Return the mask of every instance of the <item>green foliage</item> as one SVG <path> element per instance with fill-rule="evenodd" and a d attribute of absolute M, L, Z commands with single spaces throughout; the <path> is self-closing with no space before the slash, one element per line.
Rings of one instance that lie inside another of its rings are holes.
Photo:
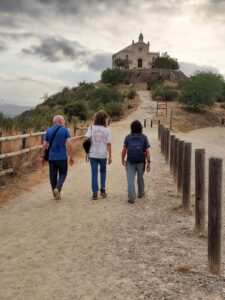
<path fill-rule="evenodd" d="M 118 117 L 122 115 L 123 113 L 122 107 L 122 103 L 118 102 L 112 102 L 114 101 L 107 103 L 104 107 L 105 111 L 111 116 L 109 117 Z"/>
<path fill-rule="evenodd" d="M 182 104 L 188 108 L 197 111 L 201 111 L 208 107 L 212 106 L 218 98 L 222 96 L 224 91 L 224 80 L 222 76 L 211 72 L 199 72 L 192 76 L 187 80 L 183 84 L 180 96 L 178 100 Z"/>
<path fill-rule="evenodd" d="M 118 68 L 119 67 L 127 69 L 129 65 L 129 63 L 128 59 L 124 59 L 119 58 L 115 59 L 115 64 Z"/>
<path fill-rule="evenodd" d="M 155 87 L 152 92 L 152 97 L 154 100 L 159 99 L 163 101 L 171 101 L 176 99 L 178 95 L 178 91 L 173 88 L 168 86 L 159 85 Z"/>
<path fill-rule="evenodd" d="M 0 131 L 3 130 L 11 131 L 13 129 L 14 125 L 14 119 L 9 117 L 4 116 L 4 114 L 0 112 Z"/>
<path fill-rule="evenodd" d="M 161 75 L 157 75 L 159 76 L 153 77 L 148 78 L 147 83 L 147 89 L 150 90 L 154 88 L 155 87 L 157 86 L 155 85 L 159 85 L 163 84 L 164 80 L 162 76 Z"/>
<path fill-rule="evenodd" d="M 97 88 L 93 90 L 89 93 L 89 102 L 90 108 L 94 110 L 98 109 L 103 108 L 103 106 L 109 102 L 122 102 L 123 100 L 122 94 L 117 91 L 117 90 L 113 88 L 101 87 L 102 88 Z"/>
<path fill-rule="evenodd" d="M 225 102 L 225 82 L 224 82 L 222 94 L 221 92 L 221 95 L 218 96 L 217 101 L 220 102 Z"/>
<path fill-rule="evenodd" d="M 175 69 L 175 70 L 179 69 L 179 65 L 176 58 L 171 58 L 166 52 L 164 53 L 163 53 L 161 57 L 157 57 L 154 62 L 153 64 L 153 68 L 170 69 Z"/>
<path fill-rule="evenodd" d="M 74 117 L 76 117 L 80 119 L 81 120 L 87 120 L 89 115 L 89 112 L 87 103 L 82 101 L 77 101 L 77 102 L 70 104 L 66 105 L 63 110 L 64 110 L 64 112 L 70 121 Z"/>
<path fill-rule="evenodd" d="M 135 98 L 136 94 L 136 91 L 133 89 L 129 89 L 128 93 L 127 94 L 128 99 L 130 99 L 130 100 Z"/>
<path fill-rule="evenodd" d="M 124 80 L 124 72 L 121 70 L 117 68 L 115 69 L 111 69 L 107 68 L 109 69 L 103 71 L 101 75 L 101 79 L 103 83 L 115 85 L 115 84 L 122 83 Z"/>

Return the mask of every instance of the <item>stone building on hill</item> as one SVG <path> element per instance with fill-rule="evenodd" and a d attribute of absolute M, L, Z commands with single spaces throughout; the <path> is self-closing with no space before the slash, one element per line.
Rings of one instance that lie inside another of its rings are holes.
<path fill-rule="evenodd" d="M 159 58 L 159 53 L 157 52 L 149 52 L 150 48 L 150 42 L 146 43 L 145 44 L 144 39 L 142 32 L 139 36 L 139 40 L 135 44 L 134 40 L 131 45 L 123 49 L 116 53 L 112 56 L 112 67 L 115 68 L 116 66 L 116 60 L 120 58 L 120 59 L 128 61 L 127 62 L 127 69 L 131 70 L 136 69 L 151 69 L 154 61 L 158 56 Z"/>

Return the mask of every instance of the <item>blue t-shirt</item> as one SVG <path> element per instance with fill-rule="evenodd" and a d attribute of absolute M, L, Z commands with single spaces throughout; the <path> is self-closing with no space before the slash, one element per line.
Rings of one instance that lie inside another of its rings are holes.
<path fill-rule="evenodd" d="M 67 160 L 66 140 L 69 138 L 70 138 L 70 133 L 67 128 L 63 127 L 61 127 L 57 132 L 55 136 L 49 152 L 49 160 Z M 57 125 L 54 125 L 53 127 L 49 128 L 45 136 L 45 141 L 50 142 L 56 129 L 61 126 Z"/>

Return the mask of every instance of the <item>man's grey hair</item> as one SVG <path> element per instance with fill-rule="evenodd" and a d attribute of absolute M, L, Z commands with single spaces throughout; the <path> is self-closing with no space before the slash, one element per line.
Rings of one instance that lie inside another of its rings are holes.
<path fill-rule="evenodd" d="M 61 115 L 55 115 L 53 118 L 53 124 L 60 123 L 58 122 L 63 122 L 64 121 L 64 117 Z"/>

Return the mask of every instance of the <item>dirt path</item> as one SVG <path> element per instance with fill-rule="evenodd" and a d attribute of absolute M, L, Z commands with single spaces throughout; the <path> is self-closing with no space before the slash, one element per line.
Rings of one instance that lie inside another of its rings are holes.
<path fill-rule="evenodd" d="M 150 102 L 148 92 L 140 92 L 143 103 L 133 115 L 111 127 L 113 139 L 113 163 L 108 169 L 107 190 L 110 197 L 96 201 L 91 201 L 90 184 L 90 169 L 88 164 L 81 162 L 71 169 L 63 191 L 63 201 L 55 202 L 52 198 L 47 177 L 46 184 L 34 187 L 31 192 L 23 194 L 20 198 L 0 210 L 0 300 L 71 300 L 86 299 L 107 300 L 116 299 L 120 300 L 151 299 L 225 299 L 225 278 L 210 276 L 207 269 L 207 240 L 198 238 L 193 231 L 194 218 L 179 211 L 172 212 L 171 209 L 178 206 L 181 201 L 175 196 L 175 188 L 167 166 L 159 152 L 156 128 L 145 130 L 152 146 L 152 172 L 146 176 L 146 197 L 131 205 L 127 203 L 126 180 L 125 171 L 120 162 L 120 153 L 124 137 L 129 131 L 129 122 L 135 118 L 142 120 L 149 115 L 155 103 Z M 189 273 L 180 273 L 175 270 L 180 266 L 191 268 Z M 223 250 L 223 260 L 225 255 Z"/>

